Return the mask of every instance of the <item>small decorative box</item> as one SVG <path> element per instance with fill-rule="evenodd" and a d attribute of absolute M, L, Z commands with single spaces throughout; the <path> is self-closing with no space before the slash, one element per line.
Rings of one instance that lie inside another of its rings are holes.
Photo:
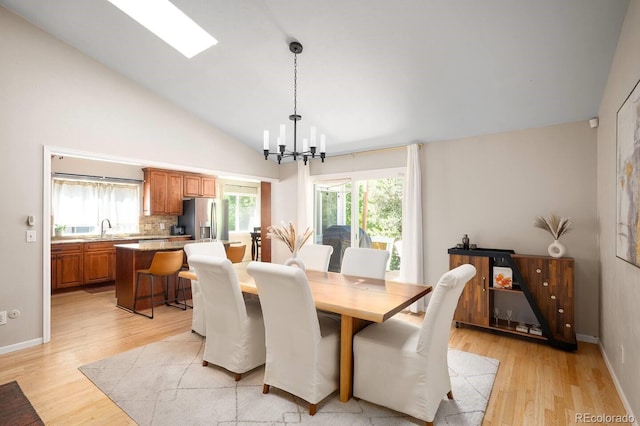
<path fill-rule="evenodd" d="M 533 326 L 529 328 L 529 333 L 535 335 L 542 336 L 542 330 L 538 327 Z"/>

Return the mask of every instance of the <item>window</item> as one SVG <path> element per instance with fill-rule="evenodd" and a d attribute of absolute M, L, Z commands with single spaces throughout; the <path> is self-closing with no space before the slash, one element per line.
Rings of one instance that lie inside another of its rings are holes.
<path fill-rule="evenodd" d="M 398 171 L 380 172 L 378 176 L 355 176 L 351 178 L 332 180 L 317 179 L 315 183 L 315 243 L 334 246 L 334 251 L 328 270 L 339 272 L 344 251 L 348 246 L 367 247 L 389 251 L 390 257 L 387 266 L 388 271 L 400 270 L 400 256 L 397 246 L 402 237 L 402 213 L 403 179 Z M 352 227 L 352 223 L 357 223 L 359 227 Z"/>
<path fill-rule="evenodd" d="M 258 198 L 258 188 L 254 187 L 226 184 L 224 187 L 224 193 L 223 198 L 228 201 L 229 207 L 228 224 L 229 228 L 229 232 L 252 232 L 254 228 L 260 226 L 260 212 Z"/>
<path fill-rule="evenodd" d="M 110 233 L 139 233 L 140 199 L 140 185 L 136 184 L 89 181 L 53 178 L 52 205 L 53 224 L 56 229 L 63 229 L 63 234 L 99 234 L 101 221 L 108 218 L 112 227 Z"/>

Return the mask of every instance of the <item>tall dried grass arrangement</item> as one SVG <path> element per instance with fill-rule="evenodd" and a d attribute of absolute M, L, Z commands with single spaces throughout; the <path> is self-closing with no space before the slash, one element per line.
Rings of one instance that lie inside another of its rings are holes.
<path fill-rule="evenodd" d="M 534 222 L 534 226 L 547 231 L 553 236 L 554 240 L 558 240 L 561 236 L 568 232 L 571 224 L 570 218 L 561 217 L 561 218 L 554 214 L 547 217 L 540 216 L 536 218 Z"/>
<path fill-rule="evenodd" d="M 313 233 L 312 229 L 308 228 L 301 234 L 297 233 L 294 225 L 290 222 L 286 224 L 282 222 L 281 226 L 269 226 L 267 230 L 268 231 L 266 237 L 269 239 L 279 240 L 285 243 L 292 254 L 297 252 L 309 239 Z"/>

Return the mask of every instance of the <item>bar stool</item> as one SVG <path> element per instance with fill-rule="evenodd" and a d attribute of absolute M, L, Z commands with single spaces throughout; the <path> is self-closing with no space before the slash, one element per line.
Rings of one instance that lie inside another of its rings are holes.
<path fill-rule="evenodd" d="M 140 315 L 153 319 L 154 315 L 154 277 L 164 277 L 164 293 L 165 299 L 164 301 L 166 305 L 186 310 L 187 306 L 186 301 L 186 295 L 182 281 L 178 279 L 178 284 L 182 292 L 183 298 L 183 302 L 182 306 L 169 303 L 167 286 L 168 276 L 175 274 L 182 268 L 183 262 L 183 250 L 165 251 L 156 252 L 148 269 L 140 269 L 136 271 L 136 286 L 135 290 L 133 312 Z M 150 280 L 151 300 L 151 315 L 144 314 L 136 309 L 138 298 L 139 281 L 142 274 L 148 275 Z"/>
<path fill-rule="evenodd" d="M 245 252 L 246 250 L 246 245 L 239 245 L 237 246 L 229 246 L 226 250 L 226 254 L 228 259 L 233 263 L 238 263 L 243 261 Z"/>
<path fill-rule="evenodd" d="M 186 290 L 184 288 L 184 281 L 182 280 L 197 280 L 197 276 L 196 275 L 193 271 L 189 270 L 184 270 L 184 264 L 180 271 L 179 270 L 178 276 L 179 284 L 179 288 L 182 288 L 183 293 L 183 297 Z M 187 307 L 193 309 L 193 306 L 187 304 Z M 193 288 L 192 290 L 192 299 L 193 297 Z"/>

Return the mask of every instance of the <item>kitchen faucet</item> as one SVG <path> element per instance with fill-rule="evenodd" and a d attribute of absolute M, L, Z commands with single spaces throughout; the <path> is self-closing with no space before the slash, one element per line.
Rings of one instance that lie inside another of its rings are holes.
<path fill-rule="evenodd" d="M 108 224 L 108 228 L 111 229 L 112 227 L 109 219 L 106 218 L 102 220 L 101 225 L 101 238 L 104 238 L 105 236 L 106 231 L 104 228 L 104 222 L 106 221 Z"/>

